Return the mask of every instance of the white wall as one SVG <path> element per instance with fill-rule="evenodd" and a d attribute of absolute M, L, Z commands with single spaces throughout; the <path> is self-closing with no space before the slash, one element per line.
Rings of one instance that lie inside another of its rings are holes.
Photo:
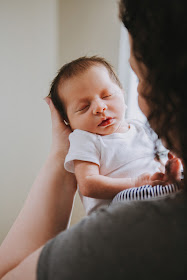
<path fill-rule="evenodd" d="M 47 0 L 18 0 L 14 1 L 8 0 L 0 0 L 0 32 L 1 36 L 0 51 L 0 131 L 1 138 L 0 153 L 0 242 L 16 217 L 35 178 L 49 151 L 51 135 L 50 130 L 50 118 L 47 106 L 43 100 L 48 91 L 50 81 L 56 67 L 56 46 L 57 42 L 56 35 L 56 10 L 55 1 Z"/>
<path fill-rule="evenodd" d="M 59 55 L 59 66 L 71 60 L 83 55 L 92 55 L 97 54 L 103 56 L 111 62 L 116 69 L 118 68 L 119 37 L 120 35 L 120 23 L 118 17 L 118 6 L 117 4 L 118 0 L 69 0 L 58 0 L 59 22 L 59 37 L 58 35 L 59 41 L 58 47 Z"/>
<path fill-rule="evenodd" d="M 38 172 L 47 157 L 51 141 L 51 127 L 49 110 L 42 98 L 48 94 L 50 82 L 54 77 L 58 68 L 64 63 L 79 56 L 96 54 L 105 56 L 117 69 L 118 65 L 118 54 L 120 30 L 120 26 L 117 14 L 117 0 L 53 0 L 15 0 L 0 0 L 0 33 L 1 37 L 0 52 L 0 133 L 1 138 L 0 153 L 0 244 L 17 215 Z M 77 222 L 84 214 L 77 198 L 73 212 L 72 223 Z"/>

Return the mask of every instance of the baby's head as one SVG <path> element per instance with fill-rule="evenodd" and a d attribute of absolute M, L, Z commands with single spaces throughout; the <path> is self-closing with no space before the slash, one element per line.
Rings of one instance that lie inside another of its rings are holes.
<path fill-rule="evenodd" d="M 105 135 L 117 132 L 124 119 L 125 109 L 124 96 L 122 86 L 111 65 L 101 57 L 93 56 L 91 57 L 82 57 L 64 65 L 59 71 L 52 83 L 49 95 L 51 98 L 55 106 L 63 118 L 70 126 L 72 130 L 76 129 L 80 129 L 101 135 Z"/>

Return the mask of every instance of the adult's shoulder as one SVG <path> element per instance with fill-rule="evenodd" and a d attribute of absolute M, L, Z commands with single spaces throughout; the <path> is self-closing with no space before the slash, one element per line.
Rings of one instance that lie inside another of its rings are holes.
<path fill-rule="evenodd" d="M 64 279 L 75 279 L 75 277 L 82 279 L 95 279 L 100 275 L 107 276 L 107 279 L 124 279 L 125 274 L 127 279 L 136 279 L 139 274 L 141 279 L 157 279 L 152 277 L 154 272 L 159 279 L 169 279 L 161 277 L 160 269 L 164 274 L 169 271 L 169 275 L 175 275 L 175 269 L 181 277 L 181 274 L 187 264 L 187 259 L 185 258 L 187 229 L 186 221 L 187 215 L 187 200 L 185 195 L 178 194 L 169 198 L 151 201 L 139 201 L 127 203 L 118 203 L 107 208 L 105 207 L 99 209 L 91 215 L 85 218 L 79 223 L 50 241 L 44 248 L 40 257 L 38 269 L 39 275 L 45 263 L 50 264 L 43 269 L 49 275 L 58 275 L 58 277 L 48 278 L 53 280 Z M 39 277 L 39 280 L 44 279 Z"/>

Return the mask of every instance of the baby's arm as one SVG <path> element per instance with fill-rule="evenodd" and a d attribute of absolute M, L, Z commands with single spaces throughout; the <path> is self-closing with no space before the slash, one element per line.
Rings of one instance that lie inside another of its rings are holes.
<path fill-rule="evenodd" d="M 141 175 L 136 178 L 113 178 L 102 175 L 99 174 L 99 166 L 93 163 L 82 161 L 76 160 L 74 161 L 75 169 L 75 173 L 76 177 L 81 193 L 85 196 L 94 198 L 107 199 L 111 199 L 119 192 L 125 189 L 135 187 L 139 187 L 146 184 L 153 184 L 153 182 L 150 175 L 146 173 Z"/>

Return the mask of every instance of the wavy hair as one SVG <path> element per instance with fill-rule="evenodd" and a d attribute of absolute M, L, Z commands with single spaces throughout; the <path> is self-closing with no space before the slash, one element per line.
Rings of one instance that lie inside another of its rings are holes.
<path fill-rule="evenodd" d="M 166 141 L 168 149 L 174 151 L 183 161 L 184 167 L 187 167 L 187 129 L 186 127 L 187 113 L 186 82 L 187 66 L 187 45 L 185 39 L 187 32 L 185 0 L 172 0 L 168 1 L 158 0 L 121 0 L 119 4 L 119 16 L 124 25 L 133 38 L 133 51 L 137 60 L 143 62 L 148 69 L 147 83 L 151 86 L 151 90 L 145 97 L 151 109 L 151 113 L 148 117 L 148 121 L 159 136 Z"/>

